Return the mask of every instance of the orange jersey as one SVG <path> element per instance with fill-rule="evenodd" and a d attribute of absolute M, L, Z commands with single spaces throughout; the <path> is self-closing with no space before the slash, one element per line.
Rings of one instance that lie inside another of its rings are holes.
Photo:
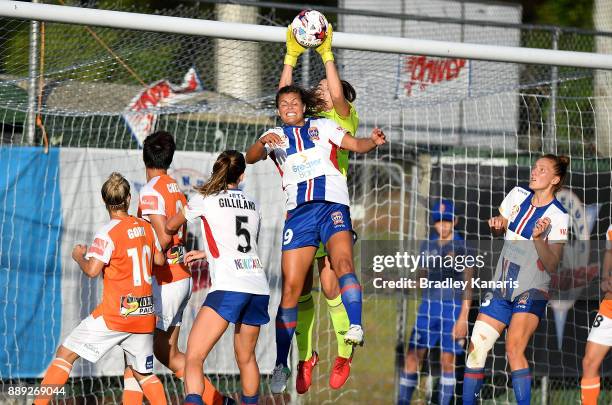
<path fill-rule="evenodd" d="M 174 179 L 166 174 L 152 178 L 141 190 L 139 200 L 139 211 L 141 216 L 148 221 L 148 215 L 161 215 L 168 219 L 180 212 L 187 203 L 185 196 L 180 190 L 178 185 Z M 167 250 L 167 263 L 163 266 L 154 266 L 153 270 L 153 274 L 160 285 L 184 279 L 191 276 L 186 266 L 182 263 L 172 263 L 173 259 L 172 254 L 173 251 L 184 251 L 185 238 L 186 234 L 186 225 L 183 225 L 173 237 L 170 245 Z"/>
<path fill-rule="evenodd" d="M 120 219 L 113 219 L 98 232 L 86 255 L 89 259 L 94 258 L 103 262 L 106 266 L 103 271 L 103 296 L 101 304 L 91 313 L 95 317 L 102 315 L 108 328 L 117 331 L 136 333 L 153 333 L 156 319 L 154 313 L 151 280 L 151 274 L 154 255 L 161 251 L 158 239 L 151 225 L 147 222 L 132 216 Z"/>

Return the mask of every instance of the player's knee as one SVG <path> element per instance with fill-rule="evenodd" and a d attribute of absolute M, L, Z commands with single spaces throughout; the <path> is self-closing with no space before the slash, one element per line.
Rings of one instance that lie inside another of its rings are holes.
<path fill-rule="evenodd" d="M 524 356 L 524 352 L 521 346 L 511 340 L 510 340 L 506 342 L 506 355 L 508 359 L 509 363 L 515 360 L 518 360 Z"/>
<path fill-rule="evenodd" d="M 348 256 L 342 256 L 334 260 L 332 266 L 334 270 L 339 277 L 346 274 L 354 273 L 354 267 L 352 259 Z"/>
<path fill-rule="evenodd" d="M 600 367 L 600 363 L 590 355 L 586 352 L 584 357 L 582 361 L 583 373 L 583 375 L 593 375 L 598 374 L 599 369 Z"/>
<path fill-rule="evenodd" d="M 485 365 L 488 353 L 492 349 L 495 342 L 500 336 L 495 328 L 483 321 L 476 320 L 471 337 L 471 347 L 472 349 L 468 355 L 466 366 L 470 368 L 483 368 Z"/>
<path fill-rule="evenodd" d="M 283 299 L 297 302 L 298 299 L 302 291 L 302 286 L 299 285 L 291 280 L 286 280 L 283 284 Z"/>

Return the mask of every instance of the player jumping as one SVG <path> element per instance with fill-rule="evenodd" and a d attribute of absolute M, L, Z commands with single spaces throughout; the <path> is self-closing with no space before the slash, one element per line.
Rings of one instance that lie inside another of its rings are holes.
<path fill-rule="evenodd" d="M 316 113 L 316 117 L 327 118 L 335 122 L 354 137 L 360 120 L 352 103 L 356 97 L 355 90 L 348 82 L 341 80 L 334 59 L 332 48 L 332 27 L 329 23 L 325 40 L 316 50 L 322 58 L 326 73 L 326 78 L 321 80 L 316 90 L 317 94 L 322 100 L 321 110 Z M 353 351 L 353 347 L 344 342 L 344 336 L 350 325 L 347 313 L 341 299 L 338 279 L 329 261 L 325 248 L 321 242 L 315 255 L 323 293 L 326 299 L 329 314 L 337 340 L 338 353 L 330 374 L 329 384 L 332 389 L 341 388 L 349 377 Z M 300 394 L 307 392 L 311 385 L 313 368 L 318 363 L 318 354 L 313 349 L 312 339 L 314 323 L 314 305 L 311 293 L 313 281 L 313 272 L 311 267 L 305 279 L 304 286 L 298 301 L 298 315 L 296 331 L 296 339 L 299 355 L 299 359 L 295 390 Z M 305 50 L 294 38 L 291 27 L 287 27 L 286 52 L 283 68 L 278 88 L 293 84 L 293 71 L 299 57 Z M 348 174 L 349 154 L 347 150 L 339 149 L 337 153 L 338 168 L 344 176 Z"/>
<path fill-rule="evenodd" d="M 480 312 L 473 328 L 464 377 L 463 404 L 472 405 L 478 398 L 484 376 L 484 368 L 488 353 L 504 329 L 508 328 L 506 339 L 506 353 L 512 373 L 512 383 L 518 405 L 529 405 L 531 393 L 531 375 L 524 352 L 529 340 L 535 331 L 547 305 L 550 274 L 555 272 L 562 257 L 563 247 L 568 235 L 569 216 L 560 202 L 556 199 L 555 194 L 562 186 L 569 162 L 567 157 L 548 154 L 538 158 L 531 171 L 529 188 L 514 187 L 504 199 L 499 209 L 501 215 L 489 218 L 489 227 L 494 235 L 504 235 L 505 243 L 493 278 L 504 286 L 488 292 L 481 303 Z"/>
<path fill-rule="evenodd" d="M 363 331 L 361 323 L 362 303 L 361 287 L 355 275 L 353 261 L 353 232 L 350 218 L 348 189 L 345 176 L 339 170 L 337 160 L 338 147 L 358 153 L 366 153 L 385 143 L 385 135 L 376 127 L 369 138 L 355 138 L 331 120 L 318 118 L 306 118 L 305 114 L 312 114 L 318 110 L 316 97 L 297 86 L 286 86 L 277 91 L 276 104 L 283 126 L 267 132 L 247 151 L 247 163 L 253 163 L 265 159 L 269 153 L 281 174 L 286 197 L 287 214 L 283 234 L 282 260 L 283 288 L 281 301 L 276 318 L 277 359 L 271 382 L 272 393 L 284 392 L 290 371 L 286 362 L 297 321 L 297 306 L 299 297 L 319 244 L 324 243 L 339 282 L 342 301 L 347 311 L 351 326 L 343 337 L 346 343 L 354 345 L 363 344 Z"/>

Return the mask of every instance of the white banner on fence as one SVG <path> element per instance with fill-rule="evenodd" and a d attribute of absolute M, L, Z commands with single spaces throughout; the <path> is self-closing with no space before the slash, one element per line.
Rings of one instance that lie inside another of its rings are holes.
<path fill-rule="evenodd" d="M 100 303 L 102 283 L 100 278 L 90 279 L 83 274 L 71 257 L 71 250 L 75 243 L 90 243 L 96 230 L 109 220 L 100 195 L 100 187 L 112 171 L 120 172 L 128 179 L 132 187 L 132 201 L 129 213 L 137 213 L 138 191 L 146 182 L 142 151 L 136 150 L 91 149 L 81 148 L 62 148 L 60 159 L 60 187 L 62 195 L 63 217 L 62 258 L 62 340 Z M 273 320 L 280 300 L 280 239 L 284 215 L 284 198 L 279 177 L 272 163 L 266 162 L 247 167 L 245 191 L 260 204 L 262 215 L 262 226 L 259 244 L 261 257 L 266 270 L 272 291 L 269 309 L 272 321 L 262 329 L 257 348 L 257 356 L 260 369 L 263 373 L 270 373 L 274 367 L 275 353 Z M 187 194 L 192 193 L 191 187 L 207 179 L 217 154 L 204 152 L 176 152 L 170 172 Z M 80 361 L 75 364 L 72 376 L 122 375 L 124 366 L 123 354 L 119 348 L 115 348 L 95 365 L 86 361 Z M 207 373 L 239 373 L 234 358 L 231 326 L 208 358 L 205 369 Z M 206 280 L 198 275 L 205 275 L 206 267 L 197 270 L 193 295 L 185 312 L 179 342 L 181 350 L 185 349 L 188 332 L 208 290 Z M 190 226 L 188 230 L 198 241 L 199 246 L 203 243 L 198 226 Z M 162 371 L 163 367 L 156 363 L 156 371 Z"/>

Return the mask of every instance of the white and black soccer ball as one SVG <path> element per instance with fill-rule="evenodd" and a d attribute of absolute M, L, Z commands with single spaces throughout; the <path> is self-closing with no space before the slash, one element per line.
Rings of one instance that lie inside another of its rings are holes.
<path fill-rule="evenodd" d="M 328 22 L 324 15 L 318 11 L 314 10 L 303 10 L 293 19 L 291 26 L 293 34 L 297 42 L 301 45 L 308 48 L 317 47 L 325 40 L 328 30 Z"/>

